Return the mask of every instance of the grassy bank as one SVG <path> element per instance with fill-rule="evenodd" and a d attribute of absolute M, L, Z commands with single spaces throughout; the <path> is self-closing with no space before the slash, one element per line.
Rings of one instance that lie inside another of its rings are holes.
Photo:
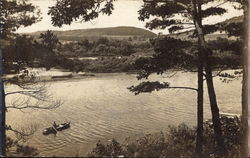
<path fill-rule="evenodd" d="M 156 134 L 148 134 L 135 140 L 131 140 L 127 139 L 121 143 L 113 139 L 110 143 L 106 144 L 99 141 L 94 149 L 90 152 L 88 156 L 93 157 L 132 157 L 185 157 L 196 157 L 196 128 L 189 127 L 184 124 L 182 124 L 176 127 L 172 126 L 169 127 L 169 131 L 165 133 L 161 132 Z M 222 115 L 221 119 L 223 134 L 226 144 L 226 150 L 228 154 L 226 157 L 240 157 L 240 137 L 241 133 L 240 122 L 239 118 L 236 116 L 230 116 Z M 204 133 L 203 146 L 204 144 L 203 153 L 203 157 L 210 158 L 217 157 L 217 153 L 216 149 L 217 145 L 215 141 L 213 130 L 213 125 L 211 121 L 206 121 L 204 124 Z"/>

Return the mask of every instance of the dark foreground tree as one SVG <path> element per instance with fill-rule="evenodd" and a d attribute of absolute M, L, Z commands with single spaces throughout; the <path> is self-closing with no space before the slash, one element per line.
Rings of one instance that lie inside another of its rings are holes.
<path fill-rule="evenodd" d="M 60 27 L 64 24 L 69 25 L 74 21 L 78 20 L 79 19 L 83 22 L 89 21 L 94 19 L 98 17 L 100 14 L 104 14 L 108 15 L 112 14 L 113 7 L 113 3 L 115 0 L 65 0 L 57 0 L 57 3 L 53 6 L 49 8 L 49 10 L 48 14 L 51 15 L 52 20 L 52 24 L 55 26 L 59 26 Z"/>
<path fill-rule="evenodd" d="M 39 16 L 40 12 L 39 11 L 35 6 L 30 3 L 27 2 L 27 0 L 0 0 L 0 32 L 1 42 L 5 39 L 10 38 L 11 32 L 15 31 L 22 26 L 28 26 L 40 20 Z M 5 114 L 6 110 L 5 103 L 5 98 L 4 85 L 3 76 L 4 72 L 3 65 L 2 44 L 1 44 L 0 53 L 0 90 L 1 94 L 0 107 L 0 155 L 3 156 L 6 154 L 6 145 L 5 147 L 6 142 L 5 125 L 6 127 L 5 120 Z"/>
<path fill-rule="evenodd" d="M 244 25 L 243 44 L 243 75 L 242 94 L 242 114 L 241 118 L 242 128 L 241 147 L 241 157 L 245 158 L 248 157 L 249 157 L 249 145 L 248 147 L 249 139 L 248 137 L 249 133 L 249 126 L 248 122 L 249 114 L 248 110 L 249 106 L 248 100 L 249 94 L 248 90 L 249 70 L 249 46 L 249 35 L 250 37 L 249 30 L 249 1 L 244 1 L 246 2 L 242 4 L 244 8 Z"/>
<path fill-rule="evenodd" d="M 155 51 L 155 53 L 152 58 L 142 58 L 136 61 L 135 64 L 136 69 L 140 70 L 140 74 L 136 77 L 139 79 L 146 78 L 150 75 L 154 73 L 161 74 L 174 70 L 179 70 L 190 72 L 198 72 L 198 88 L 188 87 L 182 87 L 170 86 L 170 84 L 161 84 L 158 82 L 144 82 L 135 87 L 133 86 L 129 88 L 129 89 L 136 94 L 148 92 L 165 88 L 171 89 L 175 89 L 194 90 L 197 92 L 197 126 L 196 151 L 201 157 L 202 147 L 203 120 L 203 64 L 198 59 L 200 54 L 196 46 L 191 46 L 194 44 L 188 41 L 184 41 L 167 37 L 165 38 L 160 37 L 159 39 L 155 39 L 152 43 Z"/>
<path fill-rule="evenodd" d="M 221 26 L 221 29 L 227 33 L 230 36 L 240 37 L 240 39 L 242 42 L 242 59 L 243 71 L 242 92 L 242 105 L 241 124 L 242 128 L 241 143 L 241 157 L 246 158 L 244 157 L 249 157 L 248 137 L 249 133 L 248 116 L 249 118 L 248 101 L 248 83 L 249 73 L 248 75 L 249 70 L 248 66 L 249 62 L 249 14 L 249 0 L 227 0 L 233 3 L 237 3 L 241 6 L 237 7 L 237 9 L 243 10 L 243 21 L 241 17 L 237 18 L 241 20 L 233 21 L 231 22 Z"/>
<path fill-rule="evenodd" d="M 157 28 L 164 29 L 169 27 L 169 33 L 175 32 L 179 30 L 183 30 L 187 29 L 194 28 L 196 36 L 198 40 L 198 55 L 200 63 L 204 64 L 206 81 L 207 83 L 209 97 L 212 114 L 212 118 L 215 132 L 215 137 L 218 144 L 217 145 L 218 148 L 217 153 L 220 155 L 226 154 L 224 142 L 221 129 L 219 110 L 217 103 L 213 82 L 212 70 L 211 63 L 211 55 L 212 53 L 207 46 L 204 35 L 210 33 L 218 29 L 213 25 L 206 25 L 202 24 L 202 20 L 213 15 L 221 15 L 227 11 L 222 8 L 217 4 L 213 7 L 202 10 L 202 6 L 214 1 L 212 0 L 205 1 L 191 0 L 177 0 L 173 1 L 163 0 L 155 0 L 157 1 L 149 0 L 145 0 L 142 8 L 139 12 L 140 16 L 139 19 L 144 21 L 152 16 L 157 17 L 146 24 L 146 27 L 153 29 Z M 201 140 L 198 139 L 197 148 L 199 156 L 201 152 L 200 143 Z M 198 133 L 201 133 L 202 129 L 198 130 Z M 198 74 L 198 79 L 201 78 Z"/>
<path fill-rule="evenodd" d="M 10 37 L 11 34 L 19 28 L 29 26 L 41 20 L 40 15 L 40 10 L 35 6 L 27 0 L 0 0 L 0 35 L 1 39 L 5 38 Z"/>

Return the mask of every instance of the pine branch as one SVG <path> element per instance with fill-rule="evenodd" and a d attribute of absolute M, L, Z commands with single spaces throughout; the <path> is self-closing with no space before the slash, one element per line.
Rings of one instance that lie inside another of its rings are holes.
<path fill-rule="evenodd" d="M 178 86 L 173 86 L 172 88 L 168 82 L 165 82 L 161 83 L 157 81 L 156 82 L 152 82 L 146 81 L 148 82 L 143 82 L 136 86 L 132 86 L 127 88 L 132 92 L 134 92 L 135 95 L 137 95 L 141 93 L 150 93 L 156 90 L 157 91 L 161 90 L 162 89 L 179 89 L 192 90 L 198 92 L 198 89 L 192 87 Z"/>

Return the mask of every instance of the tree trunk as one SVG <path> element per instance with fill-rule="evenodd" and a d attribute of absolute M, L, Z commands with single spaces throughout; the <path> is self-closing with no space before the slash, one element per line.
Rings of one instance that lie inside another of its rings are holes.
<path fill-rule="evenodd" d="M 202 55 L 200 51 L 197 53 L 199 53 L 198 70 L 198 86 L 197 103 L 197 130 L 196 147 L 196 151 L 197 155 L 199 158 L 203 157 L 203 124 L 203 68 Z"/>
<path fill-rule="evenodd" d="M 198 72 L 198 85 L 197 104 L 197 129 L 196 148 L 196 153 L 199 158 L 202 158 L 203 156 L 203 92 L 204 94 L 203 89 L 203 54 L 202 50 L 200 46 L 202 41 L 199 38 L 198 40 L 199 49 L 198 52 L 198 66 L 197 64 Z M 201 6 L 199 0 L 198 3 L 198 7 L 196 7 L 197 1 L 196 0 L 192 1 L 193 10 L 192 8 L 193 14 L 193 19 L 195 25 L 198 21 L 199 21 L 201 25 L 201 19 L 199 15 L 195 13 L 202 11 L 201 10 Z"/>
<path fill-rule="evenodd" d="M 206 45 L 205 39 L 203 31 L 202 24 L 201 9 L 201 5 L 200 1 L 193 0 L 192 3 L 192 11 L 194 23 L 198 36 L 199 47 L 201 48 L 202 57 L 205 57 L 203 58 L 203 62 L 205 69 L 206 75 L 206 79 L 210 104 L 212 115 L 212 119 L 214 130 L 215 137 L 217 144 L 217 153 L 219 157 L 221 157 L 226 154 L 225 149 L 224 140 L 222 134 L 220 119 L 219 109 L 217 103 L 213 82 L 212 72 L 210 62 L 210 55 L 209 50 Z"/>
<path fill-rule="evenodd" d="M 1 97 L 0 102 L 0 147 L 1 145 L 0 150 L 0 156 L 5 156 L 6 154 L 6 139 L 5 122 L 5 115 L 6 111 L 5 100 L 5 93 L 4 89 L 3 74 L 3 61 L 2 50 L 0 47 L 0 93 Z"/>
<path fill-rule="evenodd" d="M 214 130 L 215 138 L 217 142 L 217 152 L 220 157 L 221 157 L 226 154 L 224 140 L 222 133 L 220 119 L 219 108 L 218 108 L 216 96 L 214 87 L 213 80 L 211 65 L 210 57 L 210 53 L 207 47 L 206 46 L 204 36 L 202 29 L 203 28 L 199 25 L 195 25 L 197 26 L 196 28 L 198 33 L 198 37 L 200 41 L 201 39 L 201 46 L 203 49 L 204 61 L 204 65 L 206 74 L 206 78 L 208 93 L 210 102 L 210 106 L 212 115 L 212 119 Z"/>
<path fill-rule="evenodd" d="M 242 91 L 242 114 L 241 119 L 242 127 L 241 146 L 241 156 L 242 158 L 246 158 L 249 156 L 248 153 L 249 152 L 248 145 L 248 79 L 248 52 L 249 48 L 248 43 L 249 30 L 248 32 L 249 20 L 249 5 L 247 4 L 243 6 L 244 14 L 244 26 L 243 45 L 243 72 Z"/>
<path fill-rule="evenodd" d="M 206 62 L 205 66 L 206 78 L 208 92 L 210 103 L 211 110 L 212 114 L 212 118 L 215 135 L 215 138 L 217 142 L 217 150 L 218 156 L 220 156 L 221 157 L 226 155 L 225 145 L 224 143 L 224 139 L 222 133 L 221 125 L 220 120 L 219 108 L 218 108 L 216 96 L 214 88 L 213 81 L 212 72 L 210 63 L 211 63 L 208 53 L 207 51 L 206 54 Z"/>

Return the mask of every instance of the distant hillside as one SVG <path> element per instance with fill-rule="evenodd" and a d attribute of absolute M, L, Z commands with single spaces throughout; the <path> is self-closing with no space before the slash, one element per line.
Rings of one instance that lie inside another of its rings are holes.
<path fill-rule="evenodd" d="M 228 19 L 218 24 L 225 24 L 234 23 L 243 22 L 243 17 L 244 19 L 243 15 L 241 16 L 239 16 Z"/>
<path fill-rule="evenodd" d="M 185 40 L 190 40 L 190 36 L 192 36 L 193 32 L 193 30 L 189 30 L 191 31 L 187 31 L 179 33 L 171 34 L 167 35 L 167 36 L 180 39 Z M 218 38 L 219 37 L 223 38 L 235 39 L 235 37 L 231 37 L 229 38 L 228 35 L 222 32 L 215 32 L 217 33 L 209 34 L 205 36 L 206 40 L 214 40 Z M 243 16 L 237 16 L 239 17 L 234 17 L 226 20 L 217 24 L 218 25 L 223 25 L 221 26 L 227 25 L 231 23 L 235 23 L 243 21 Z"/>
<path fill-rule="evenodd" d="M 180 39 L 185 40 L 197 40 L 194 38 L 190 38 L 193 34 L 193 30 L 189 31 L 179 33 L 166 35 L 169 37 Z M 209 41 L 210 40 L 216 40 L 218 37 L 223 38 L 228 38 L 233 40 L 237 38 L 233 37 L 228 37 L 228 35 L 224 33 L 216 32 L 218 33 L 209 34 L 205 35 L 205 39 Z"/>
<path fill-rule="evenodd" d="M 79 41 L 85 39 L 93 40 L 97 39 L 101 37 L 105 37 L 118 39 L 122 39 L 132 37 L 132 38 L 136 36 L 139 37 L 148 38 L 152 38 L 156 36 L 156 34 L 150 31 L 144 29 L 133 27 L 127 27 L 123 26 L 121 27 L 117 27 L 101 28 L 87 29 L 83 29 L 64 31 L 52 31 L 58 36 L 59 40 L 68 41 Z M 26 34 L 36 37 L 34 38 L 38 38 L 41 32 L 42 33 L 46 31 L 39 31 L 37 32 L 32 33 L 28 33 Z"/>

